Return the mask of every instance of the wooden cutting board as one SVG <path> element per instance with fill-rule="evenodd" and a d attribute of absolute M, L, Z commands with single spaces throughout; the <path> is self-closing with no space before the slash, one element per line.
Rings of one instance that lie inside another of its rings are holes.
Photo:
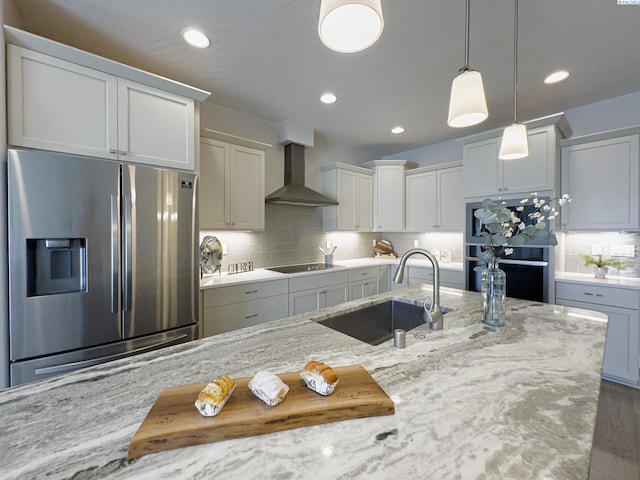
<path fill-rule="evenodd" d="M 247 384 L 252 378 L 236 378 L 236 389 L 220 413 L 214 417 L 203 417 L 194 405 L 200 391 L 205 387 L 206 383 L 187 385 L 167 388 L 163 390 L 131 441 L 127 458 L 132 459 L 147 454 L 176 448 L 262 434 L 349 419 L 394 414 L 394 403 L 361 364 L 333 368 L 340 381 L 332 395 L 322 396 L 309 389 L 300 377 L 300 372 L 277 374 L 290 388 L 285 400 L 275 407 L 270 407 L 253 395 Z"/>

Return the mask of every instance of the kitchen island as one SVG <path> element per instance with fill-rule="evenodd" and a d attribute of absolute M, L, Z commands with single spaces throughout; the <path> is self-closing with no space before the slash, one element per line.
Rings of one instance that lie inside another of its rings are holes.
<path fill-rule="evenodd" d="M 431 293 L 431 287 L 415 286 L 121 360 L 0 392 L 0 449 L 3 457 L 2 478 L 132 478 L 317 479 L 387 478 L 586 479 L 598 399 L 607 317 L 596 312 L 509 299 L 507 326 L 497 330 L 484 327 L 479 320 L 480 295 L 476 293 L 442 288 L 441 305 L 454 309 L 444 317 L 444 330 L 432 332 L 425 324 L 407 333 L 405 349 L 393 349 L 393 339 L 374 347 L 314 322 L 394 297 L 418 302 Z M 343 421 L 149 454 L 131 461 L 127 460 L 128 444 L 161 391 L 168 387 L 209 381 L 220 374 L 247 378 L 264 369 L 277 373 L 298 371 L 312 358 L 336 366 L 362 364 L 396 404 L 394 415 Z"/>

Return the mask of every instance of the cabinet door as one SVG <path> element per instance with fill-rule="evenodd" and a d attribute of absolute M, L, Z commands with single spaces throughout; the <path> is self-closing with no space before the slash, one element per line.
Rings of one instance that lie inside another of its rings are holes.
<path fill-rule="evenodd" d="M 320 290 L 314 290 L 316 289 L 298 292 L 290 293 L 289 298 L 289 312 L 291 316 L 317 310 L 321 308 L 320 299 Z"/>
<path fill-rule="evenodd" d="M 374 205 L 374 230 L 379 231 L 404 231 L 404 167 L 392 166 L 377 166 L 375 174 Z"/>
<path fill-rule="evenodd" d="M 437 201 L 438 197 L 437 186 L 437 175 L 436 171 L 430 171 L 406 176 L 406 202 L 405 204 L 406 230 L 422 232 L 436 230 L 438 221 L 437 218 Z"/>
<path fill-rule="evenodd" d="M 437 193 L 438 197 L 437 206 L 437 225 L 439 231 L 464 231 L 465 211 L 463 184 L 463 171 L 462 167 L 455 167 L 437 171 Z"/>
<path fill-rule="evenodd" d="M 371 176 L 358 174 L 356 180 L 356 202 L 355 229 L 359 231 L 372 231 L 373 213 L 373 177 Z"/>
<path fill-rule="evenodd" d="M 350 283 L 349 286 L 349 300 L 355 300 L 365 298 L 369 296 L 375 295 L 379 293 L 379 279 L 372 279 L 358 282 Z"/>
<path fill-rule="evenodd" d="M 557 299 L 557 304 L 567 306 L 598 311 L 607 314 L 609 318 L 607 329 L 602 376 L 608 379 L 636 387 L 640 385 L 639 354 L 640 329 L 639 331 L 640 315 L 639 310 L 634 310 L 573 301 L 561 299 Z"/>
<path fill-rule="evenodd" d="M 229 144 L 209 139 L 203 138 L 200 147 L 200 177 L 199 200 L 199 213 L 200 227 L 208 229 L 229 229 L 229 212 L 227 200 L 229 155 L 230 148 Z"/>
<path fill-rule="evenodd" d="M 465 197 L 474 197 L 495 195 L 502 192 L 502 167 L 498 159 L 500 143 L 500 137 L 464 145 L 463 149 L 464 187 L 464 193 Z"/>
<path fill-rule="evenodd" d="M 343 230 L 347 231 L 356 230 L 356 214 L 357 198 L 356 193 L 358 186 L 358 178 L 356 173 L 347 171 L 340 170 L 338 173 L 338 195 L 339 205 L 337 206 L 338 212 L 338 230 Z"/>
<path fill-rule="evenodd" d="M 105 158 L 117 158 L 117 78 L 101 72 L 12 45 L 7 45 L 8 83 L 8 143 L 11 145 Z"/>
<path fill-rule="evenodd" d="M 232 145 L 230 152 L 230 181 L 228 190 L 229 210 L 232 229 L 247 230 L 264 230 L 265 196 L 264 178 L 265 174 L 265 155 L 263 151 Z"/>
<path fill-rule="evenodd" d="M 639 150 L 638 135 L 617 138 L 570 146 L 563 148 L 561 165 L 562 169 L 562 193 L 568 193 L 572 198 L 572 202 L 562 207 L 561 228 L 571 230 L 636 230 L 640 229 L 639 214 Z"/>
<path fill-rule="evenodd" d="M 288 295 L 284 294 L 271 297 L 204 309 L 204 329 L 203 336 L 209 336 L 263 323 L 288 316 Z"/>
<path fill-rule="evenodd" d="M 194 171 L 194 100 L 123 79 L 118 79 L 118 150 L 121 158 L 128 161 Z"/>
<path fill-rule="evenodd" d="M 554 127 L 548 127 L 544 129 L 531 130 L 528 134 L 529 155 L 522 159 L 500 161 L 503 169 L 503 193 L 522 193 L 527 195 L 537 191 L 554 189 L 556 162 Z"/>
<path fill-rule="evenodd" d="M 343 284 L 330 287 L 323 289 L 320 293 L 320 308 L 336 306 L 347 301 L 348 288 L 348 284 Z"/>

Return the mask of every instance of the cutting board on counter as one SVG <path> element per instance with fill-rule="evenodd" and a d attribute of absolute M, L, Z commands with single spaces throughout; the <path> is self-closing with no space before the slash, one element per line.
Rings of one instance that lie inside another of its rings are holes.
<path fill-rule="evenodd" d="M 361 364 L 333 368 L 340 381 L 332 395 L 322 396 L 309 389 L 300 377 L 300 372 L 277 374 L 290 389 L 284 401 L 275 407 L 270 407 L 253 395 L 247 384 L 252 378 L 235 378 L 236 389 L 220 413 L 213 417 L 203 417 L 194 405 L 200 391 L 205 387 L 207 383 L 193 384 L 167 388 L 162 391 L 130 443 L 128 458 L 132 459 L 151 453 L 188 446 L 269 433 L 296 428 L 344 420 L 394 414 L 394 403 Z"/>

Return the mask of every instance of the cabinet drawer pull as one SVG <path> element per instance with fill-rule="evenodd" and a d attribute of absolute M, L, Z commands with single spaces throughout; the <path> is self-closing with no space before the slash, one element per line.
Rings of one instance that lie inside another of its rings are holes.
<path fill-rule="evenodd" d="M 259 291 L 257 288 L 256 290 L 248 291 L 245 292 L 245 294 L 253 294 L 258 292 Z"/>
<path fill-rule="evenodd" d="M 120 153 L 121 156 L 125 156 L 127 155 L 127 151 L 121 150 Z"/>
<path fill-rule="evenodd" d="M 116 154 L 116 149 L 111 149 L 109 150 L 110 154 Z"/>
<path fill-rule="evenodd" d="M 243 317 L 246 319 L 257 317 L 259 314 L 257 313 L 255 314 L 250 315 Z"/>
<path fill-rule="evenodd" d="M 604 297 L 604 294 L 592 293 L 588 292 L 584 292 L 584 294 L 588 296 L 599 297 Z"/>

